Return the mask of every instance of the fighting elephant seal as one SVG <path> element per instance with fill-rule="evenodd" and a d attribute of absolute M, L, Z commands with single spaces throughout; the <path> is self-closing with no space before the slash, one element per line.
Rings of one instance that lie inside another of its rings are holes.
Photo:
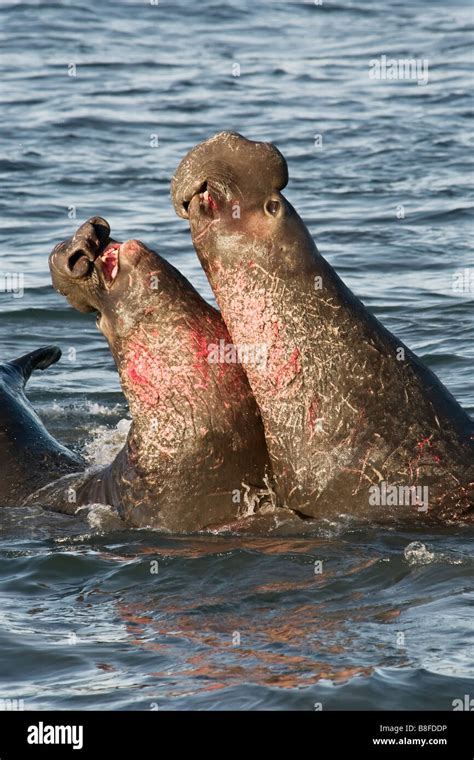
<path fill-rule="evenodd" d="M 45 369 L 59 360 L 61 353 L 57 347 L 46 346 L 24 355 L 17 359 L 0 364 L 0 506 L 17 506 L 34 490 L 68 473 L 76 471 L 86 465 L 81 457 L 68 449 L 52 437 L 35 411 L 25 394 L 25 387 L 33 371 Z"/>
<path fill-rule="evenodd" d="M 75 511 L 79 505 L 93 502 L 112 505 L 127 524 L 174 532 L 194 531 L 237 520 L 244 508 L 252 512 L 267 498 L 270 468 L 261 418 L 244 373 L 238 364 L 208 360 L 215 345 L 231 341 L 218 311 L 208 304 L 173 266 L 136 239 L 120 243 L 110 238 L 110 227 L 104 219 L 95 216 L 80 227 L 73 238 L 55 247 L 49 259 L 53 285 L 79 312 L 97 312 L 97 324 L 107 339 L 117 367 L 133 421 L 126 444 L 111 465 L 98 473 L 64 479 L 35 494 L 30 503 L 43 503 L 60 511 Z M 76 498 L 70 503 L 71 487 Z"/>
<path fill-rule="evenodd" d="M 223 132 L 193 148 L 180 164 L 172 182 L 172 197 L 177 214 L 189 219 L 194 245 L 214 292 L 223 317 L 235 344 L 266 344 L 268 357 L 264 369 L 246 361 L 243 365 L 261 411 L 279 495 L 287 506 L 311 517 L 344 512 L 370 516 L 436 516 L 442 519 L 472 518 L 474 502 L 474 423 L 431 371 L 363 306 L 319 253 L 305 225 L 281 192 L 288 180 L 287 164 L 281 153 L 270 143 L 250 141 L 234 132 Z"/>

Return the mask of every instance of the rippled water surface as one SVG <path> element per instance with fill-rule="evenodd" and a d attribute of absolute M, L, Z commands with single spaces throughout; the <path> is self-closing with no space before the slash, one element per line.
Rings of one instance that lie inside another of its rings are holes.
<path fill-rule="evenodd" d="M 30 381 L 30 395 L 49 428 L 64 442 L 83 447 L 92 462 L 108 461 L 125 437 L 127 412 L 110 354 L 92 316 L 75 312 L 51 289 L 46 258 L 52 247 L 94 213 L 107 217 L 115 238 L 140 237 L 179 267 L 207 298 L 212 297 L 191 245 L 187 226 L 173 214 L 168 184 L 179 160 L 192 145 L 222 129 L 233 128 L 252 138 L 273 140 L 288 158 L 290 173 L 288 196 L 311 229 L 324 256 L 385 325 L 422 356 L 470 413 L 474 411 L 471 272 L 472 204 L 470 52 L 473 27 L 472 5 L 459 2 L 292 2 L 158 2 L 3 2 L 0 7 L 1 115 L 0 169 L 2 173 L 0 273 L 20 273 L 24 279 L 23 298 L 1 292 L 0 358 L 4 360 L 47 343 L 58 343 L 65 353 L 60 364 Z M 309 529 L 306 535 L 164 537 L 143 531 L 115 533 L 100 509 L 83 520 L 18 508 L 0 513 L 0 697 L 24 699 L 26 707 L 137 709 L 202 708 L 341 709 L 451 709 L 452 699 L 474 694 L 472 530 L 463 527 L 427 532 L 376 528 L 355 523 L 348 517 Z M 429 82 L 370 80 L 369 60 L 380 56 L 428 59 Z"/>

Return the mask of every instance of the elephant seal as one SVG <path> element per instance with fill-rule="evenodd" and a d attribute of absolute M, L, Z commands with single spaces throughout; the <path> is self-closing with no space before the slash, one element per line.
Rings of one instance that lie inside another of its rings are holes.
<path fill-rule="evenodd" d="M 223 132 L 193 148 L 181 162 L 172 181 L 172 199 L 178 215 L 189 219 L 194 246 L 212 287 L 225 322 L 236 345 L 265 344 L 268 358 L 263 368 L 245 359 L 243 364 L 262 415 L 278 493 L 286 506 L 312 518 L 344 512 L 374 518 L 402 517 L 472 519 L 474 502 L 474 422 L 429 369 L 378 321 L 352 293 L 318 251 L 302 220 L 281 192 L 288 180 L 287 163 L 273 144 L 251 141 L 234 132 Z"/>
<path fill-rule="evenodd" d="M 68 449 L 53 438 L 47 430 L 25 395 L 25 387 L 33 371 L 45 369 L 59 360 L 61 352 L 56 346 L 46 346 L 31 352 L 17 359 L 0 364 L 0 448 L 1 452 L 0 465 L 0 506 L 16 506 L 35 489 L 66 474 L 85 467 L 85 463 L 81 457 Z"/>
<path fill-rule="evenodd" d="M 110 227 L 104 219 L 94 216 L 80 227 L 73 238 L 56 246 L 49 259 L 53 285 L 79 312 L 97 312 L 97 324 L 109 342 L 132 417 L 132 425 L 125 446 L 110 466 L 97 473 L 64 479 L 34 495 L 30 503 L 44 502 L 60 511 L 75 511 L 79 505 L 93 503 L 111 504 L 129 525 L 171 532 L 190 532 L 238 520 L 244 509 L 250 513 L 268 501 L 270 468 L 261 417 L 240 364 L 214 361 L 209 358 L 216 347 L 231 341 L 219 312 L 207 303 L 176 268 L 135 239 L 120 243 L 110 238 Z M 71 486 L 75 495 L 72 507 L 69 501 Z"/>

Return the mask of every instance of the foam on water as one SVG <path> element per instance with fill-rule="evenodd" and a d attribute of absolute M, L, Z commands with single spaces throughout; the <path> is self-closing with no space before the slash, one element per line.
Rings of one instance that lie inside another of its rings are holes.
<path fill-rule="evenodd" d="M 84 455 L 90 464 L 101 465 L 106 465 L 113 461 L 115 457 L 124 446 L 131 424 L 131 419 L 121 419 L 113 428 L 102 425 L 92 427 L 90 431 L 90 437 L 86 442 L 84 448 Z"/>

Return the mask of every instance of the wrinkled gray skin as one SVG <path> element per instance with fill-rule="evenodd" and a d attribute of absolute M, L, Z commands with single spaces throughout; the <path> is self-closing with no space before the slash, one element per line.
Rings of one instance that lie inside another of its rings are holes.
<path fill-rule="evenodd" d="M 329 516 L 341 512 L 384 519 L 391 517 L 444 520 L 473 519 L 474 493 L 474 423 L 430 370 L 409 349 L 379 323 L 345 285 L 319 253 L 305 225 L 281 192 L 288 180 L 286 160 L 272 144 L 250 141 L 233 132 L 222 132 L 191 150 L 181 163 L 172 181 L 172 197 L 177 214 L 189 219 L 194 245 L 214 292 L 234 344 L 265 343 L 269 356 L 264 370 L 248 362 L 243 365 L 262 415 L 279 496 L 285 505 L 307 516 Z M 384 482 L 388 485 L 428 487 L 428 505 L 422 491 L 419 503 L 405 490 L 397 505 L 377 505 L 370 487 Z"/>
<path fill-rule="evenodd" d="M 57 347 L 47 346 L 34 351 L 12 361 L 0 365 L 0 506 L 17 506 L 35 489 L 64 475 L 85 467 L 82 458 L 59 443 L 48 432 L 27 398 L 24 390 L 32 372 L 38 369 L 43 370 L 59 360 L 61 353 Z"/>
<path fill-rule="evenodd" d="M 112 464 L 97 473 L 64 479 L 35 494 L 28 502 L 65 512 L 74 512 L 81 504 L 100 503 L 115 507 L 120 517 L 132 526 L 147 526 L 164 531 L 177 532 L 194 531 L 238 520 L 244 510 L 251 511 L 266 502 L 266 481 L 270 468 L 261 419 L 244 373 L 238 364 L 208 363 L 208 349 L 211 344 L 230 339 L 219 313 L 202 299 L 185 278 L 170 264 L 135 239 L 119 244 L 110 238 L 110 227 L 104 219 L 94 217 L 79 228 L 73 238 L 56 246 L 49 259 L 53 285 L 80 312 L 97 312 L 97 324 L 107 339 L 117 367 L 133 421 L 126 444 Z M 70 487 L 77 493 L 76 502 L 70 503 Z"/>

